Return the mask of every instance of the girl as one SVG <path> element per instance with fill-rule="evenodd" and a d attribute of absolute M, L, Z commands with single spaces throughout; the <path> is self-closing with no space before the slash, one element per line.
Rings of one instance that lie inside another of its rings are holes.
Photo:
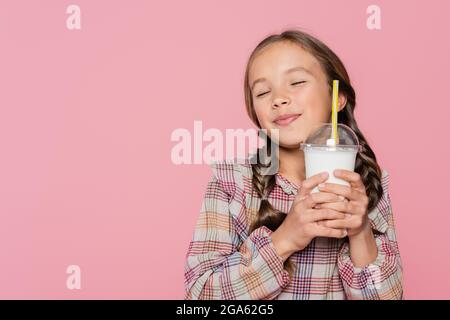
<path fill-rule="evenodd" d="M 389 174 L 378 166 L 375 155 L 357 125 L 354 115 L 355 93 L 343 63 L 325 44 L 308 34 L 293 30 L 288 30 L 278 35 L 271 35 L 258 44 L 250 56 L 246 69 L 244 87 L 247 113 L 258 128 L 268 130 L 269 138 L 265 147 L 270 151 L 270 129 L 279 129 L 278 155 L 270 155 L 272 161 L 279 161 L 279 171 L 271 175 L 263 174 L 264 165 L 262 159 L 240 163 L 226 161 L 216 162 L 212 165 L 213 175 L 208 185 L 195 231 L 187 253 L 185 269 L 185 299 L 402 299 L 402 267 L 396 237 L 390 199 L 388 191 Z M 339 80 L 339 122 L 351 127 L 358 137 L 363 150 L 357 156 L 355 171 L 335 170 L 334 175 L 349 182 L 349 187 L 325 182 L 329 176 L 325 173 L 305 179 L 304 153 L 299 146 L 319 123 L 330 122 L 333 78 Z M 320 192 L 310 193 L 318 185 Z"/>

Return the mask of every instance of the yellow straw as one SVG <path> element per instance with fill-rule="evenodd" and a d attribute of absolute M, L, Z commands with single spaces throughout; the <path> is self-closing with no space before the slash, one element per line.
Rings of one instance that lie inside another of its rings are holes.
<path fill-rule="evenodd" d="M 338 96 L 339 84 L 339 80 L 333 80 L 332 102 L 332 137 L 331 137 L 334 141 L 335 145 L 339 143 L 338 130 L 337 132 L 338 115 L 337 117 L 338 109 Z"/>

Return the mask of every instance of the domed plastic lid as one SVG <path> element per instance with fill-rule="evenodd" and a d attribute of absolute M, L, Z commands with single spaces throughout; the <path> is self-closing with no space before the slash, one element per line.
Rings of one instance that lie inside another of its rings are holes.
<path fill-rule="evenodd" d="M 323 124 L 308 137 L 305 142 L 301 144 L 301 149 L 304 150 L 312 148 L 319 148 L 328 150 L 349 151 L 360 151 L 361 147 L 359 144 L 359 140 L 353 130 L 349 127 L 343 124 L 337 124 L 338 141 L 335 142 L 332 138 L 332 124 L 330 123 Z"/>

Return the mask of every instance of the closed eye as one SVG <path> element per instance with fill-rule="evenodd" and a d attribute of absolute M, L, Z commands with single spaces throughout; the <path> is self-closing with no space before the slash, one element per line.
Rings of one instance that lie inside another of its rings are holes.
<path fill-rule="evenodd" d="M 266 91 L 268 92 L 264 92 L 262 93 L 257 95 L 257 97 L 260 97 L 270 92 L 271 91 Z"/>
<path fill-rule="evenodd" d="M 307 82 L 305 81 L 297 81 L 299 82 L 295 82 L 290 85 L 296 85 L 301 84 Z M 268 92 L 264 92 L 257 95 L 257 97 L 260 97 L 265 95 L 271 91 L 266 91 Z"/>

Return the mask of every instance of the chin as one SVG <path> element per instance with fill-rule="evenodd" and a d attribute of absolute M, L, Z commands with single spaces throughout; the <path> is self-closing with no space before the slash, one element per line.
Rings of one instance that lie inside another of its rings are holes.
<path fill-rule="evenodd" d="M 300 148 L 301 143 L 303 143 L 303 140 L 293 139 L 281 139 L 279 142 L 280 147 L 282 147 L 288 149 L 296 149 Z"/>
<path fill-rule="evenodd" d="M 280 132 L 279 143 L 280 147 L 292 149 L 293 148 L 300 148 L 301 143 L 303 143 L 305 139 L 304 139 L 302 134 L 298 134 L 297 132 L 293 131 L 289 132 Z"/>

